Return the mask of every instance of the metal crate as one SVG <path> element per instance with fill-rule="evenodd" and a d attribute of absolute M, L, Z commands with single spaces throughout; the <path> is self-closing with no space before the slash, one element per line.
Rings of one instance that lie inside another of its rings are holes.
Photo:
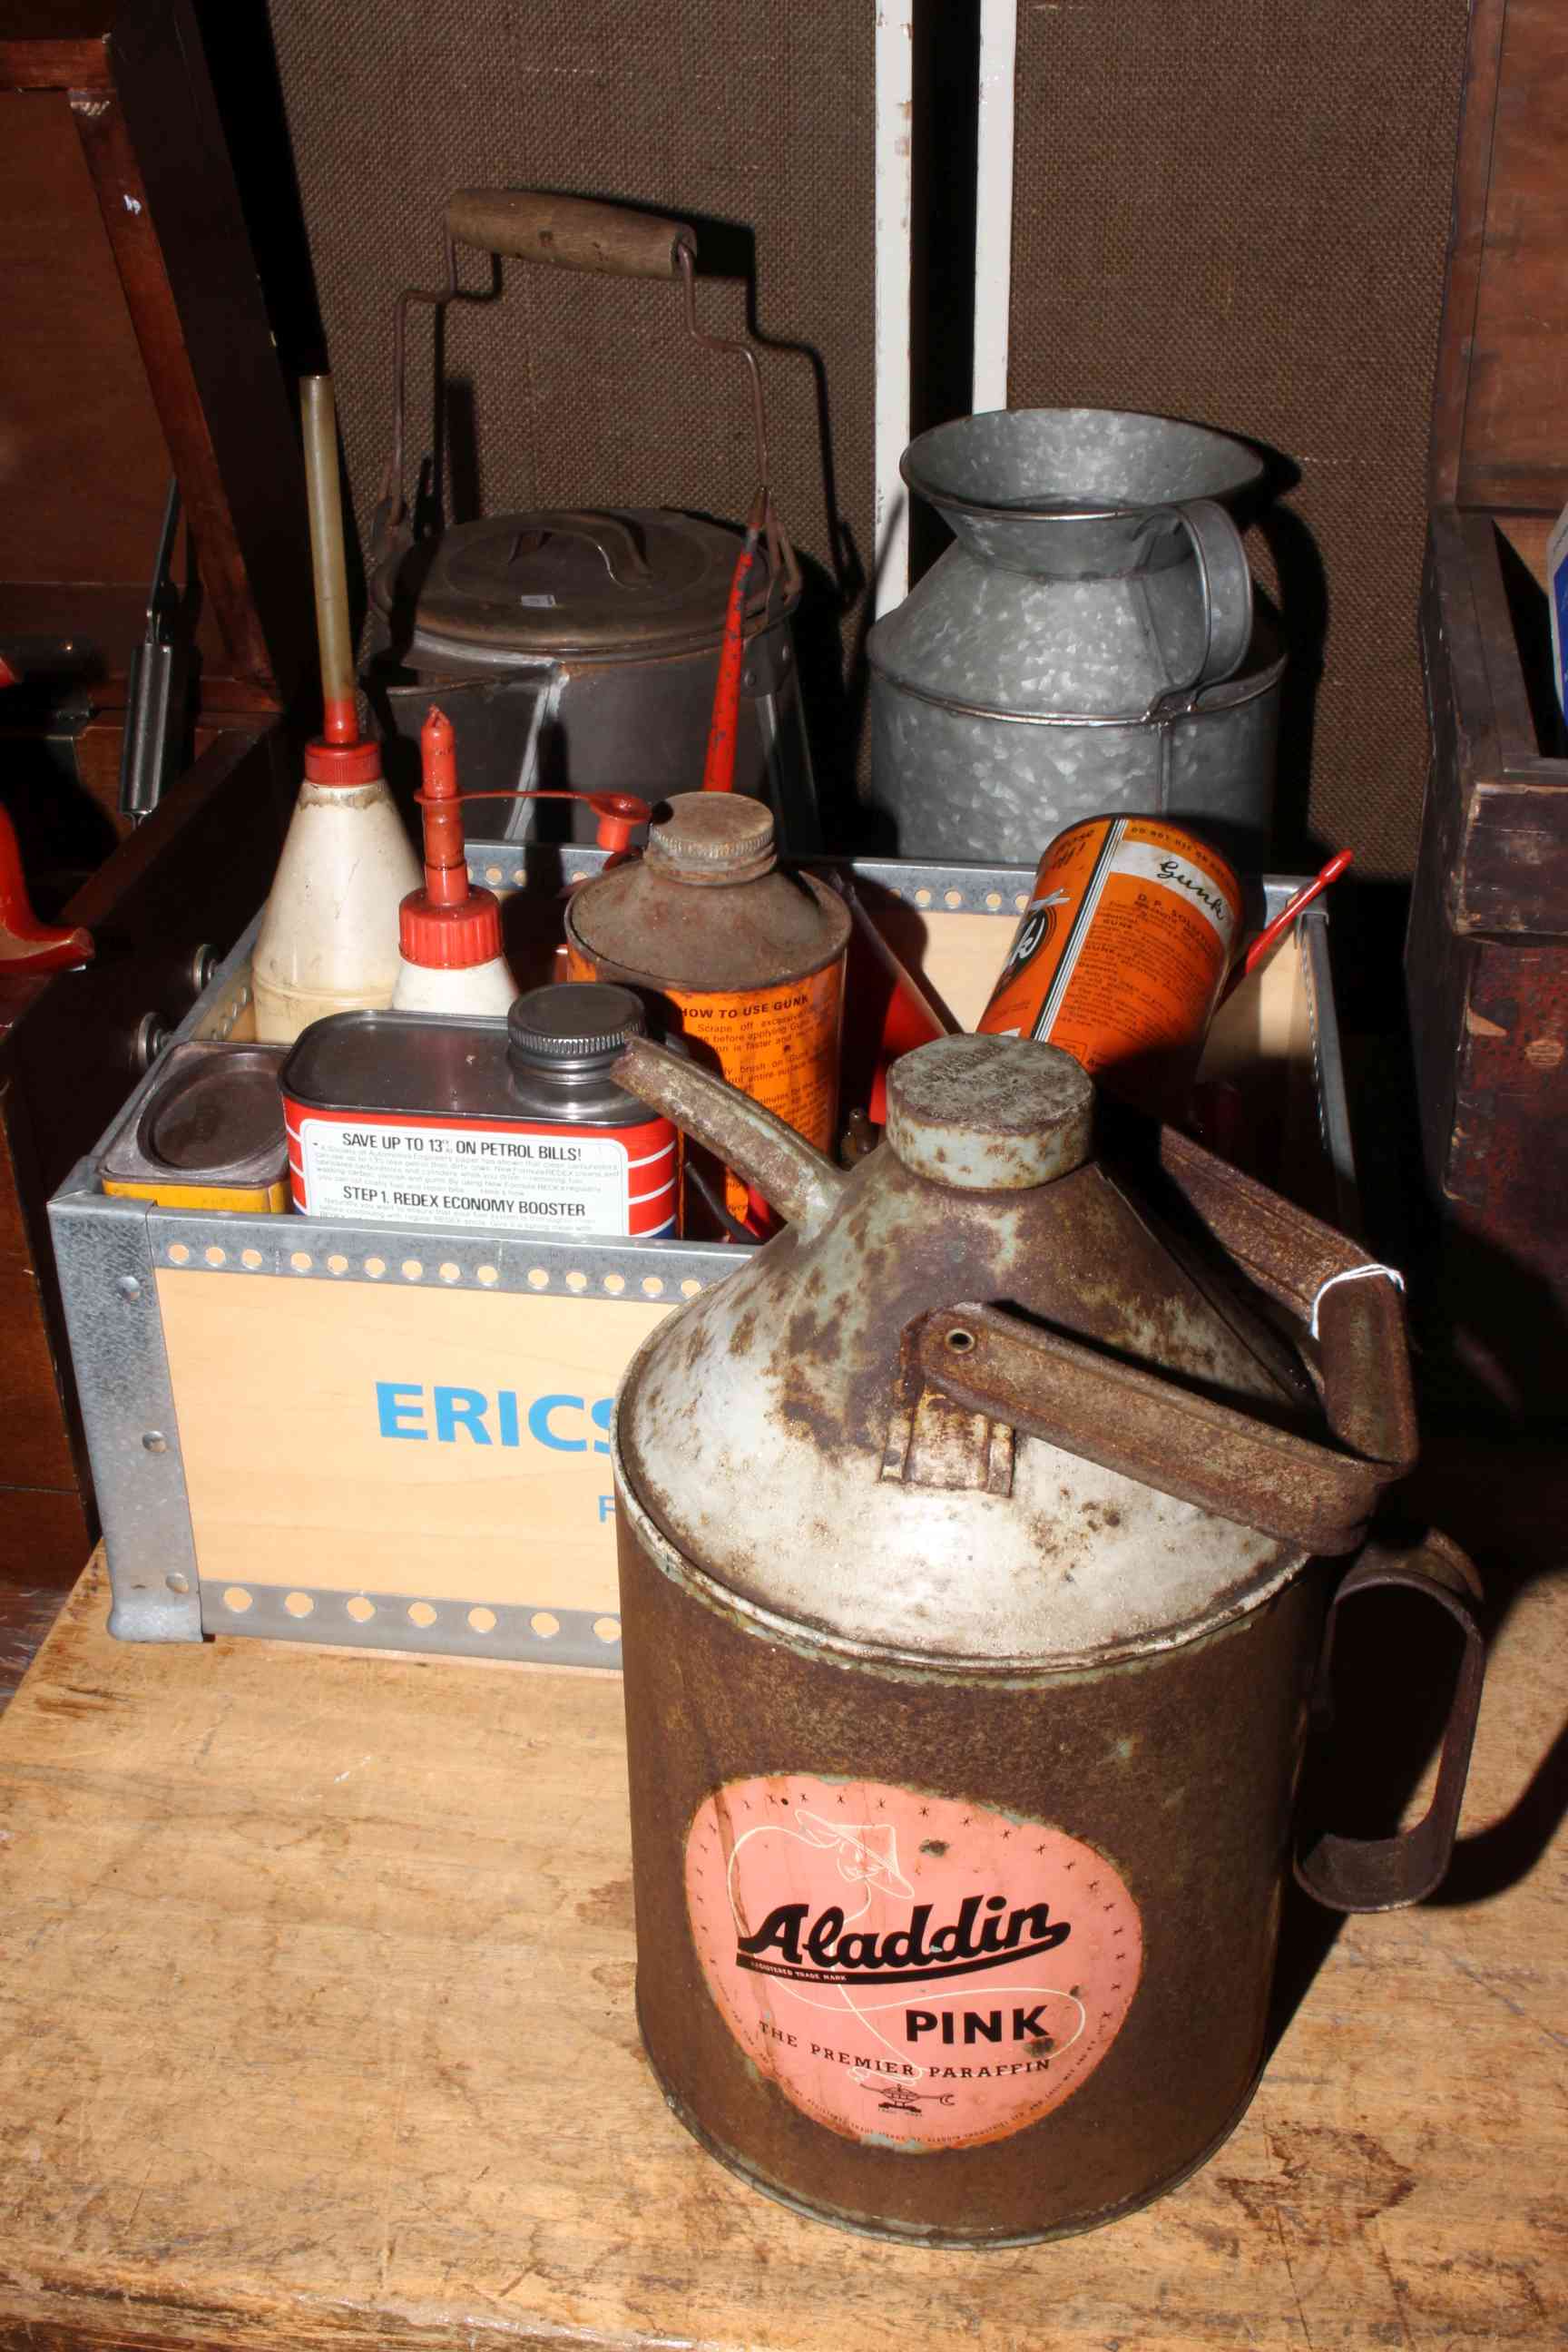
<path fill-rule="evenodd" d="M 122 1639 L 195 1642 L 210 1633 L 615 1669 L 621 1662 L 605 1426 L 616 1381 L 652 1322 L 734 1268 L 733 1246 L 673 1240 L 584 1242 L 313 1219 L 163 1209 L 100 1191 L 93 1157 L 79 1163 L 50 1206 L 54 1242 L 113 1591 L 111 1630 Z M 856 860 L 849 869 L 873 898 L 924 933 L 924 971 L 960 1020 L 973 1020 L 1001 962 L 1033 877 L 1023 869 Z M 1309 1203 L 1353 1225 L 1355 1178 L 1321 904 L 1304 916 L 1274 986 L 1302 1091 L 1316 1099 L 1305 1139 L 1318 1154 Z M 603 856 L 586 848 L 519 851 L 480 842 L 468 849 L 472 877 L 503 892 L 593 873 Z M 250 933 L 218 971 L 175 1039 L 247 1033 Z M 1272 877 L 1263 887 L 1268 913 L 1278 912 L 1299 884 Z M 477 1394 L 488 1402 L 459 1420 L 449 1400 Z M 492 1400 L 506 1430 L 479 1440 Z M 486 1381 L 441 1380 L 471 1360 Z M 123 1116 L 139 1112 L 151 1074 Z M 1298 1175 L 1310 1154 L 1292 1145 Z"/>

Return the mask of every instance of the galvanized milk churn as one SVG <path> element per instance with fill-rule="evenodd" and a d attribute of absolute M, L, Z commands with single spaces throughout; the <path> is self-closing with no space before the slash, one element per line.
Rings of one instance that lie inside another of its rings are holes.
<path fill-rule="evenodd" d="M 901 463 L 910 488 L 944 515 L 956 541 L 868 638 L 872 713 L 871 801 L 896 822 L 900 856 L 1032 864 L 1055 832 L 1084 815 L 1140 812 L 1192 822 L 1255 869 L 1267 865 L 1283 658 L 1265 625 L 1254 622 L 1252 582 L 1241 540 L 1224 503 L 1254 488 L 1263 470 L 1253 449 L 1226 435 L 1159 416 L 1075 409 L 989 412 L 937 426 L 912 443 Z"/>
<path fill-rule="evenodd" d="M 847 1175 L 720 1081 L 637 1040 L 615 1076 L 742 1171 L 791 1222 L 785 1233 L 651 1334 L 624 1379 L 614 1427 L 642 2035 L 668 2102 L 707 2148 L 756 2186 L 814 2216 L 924 2244 L 1006 2244 L 1095 2226 L 1172 2187 L 1210 2155 L 1244 2110 L 1258 2073 L 1308 1706 L 1339 1602 L 1370 1582 L 1409 1586 L 1459 1621 L 1466 1654 L 1432 1810 L 1417 1830 L 1383 1842 L 1308 1835 L 1296 1865 L 1306 1886 L 1339 1907 L 1391 1907 L 1431 1890 L 1451 1846 L 1481 1676 L 1468 1564 L 1439 1538 L 1413 1553 L 1359 1547 L 1379 1487 L 1409 1461 L 1413 1424 L 1397 1293 L 1352 1245 L 1167 1129 L 1091 1154 L 1092 1085 L 1068 1055 L 1032 1041 L 948 1036 L 894 1065 L 886 1142 Z M 1249 1307 L 1244 1276 L 1295 1325 L 1296 1346 Z"/>

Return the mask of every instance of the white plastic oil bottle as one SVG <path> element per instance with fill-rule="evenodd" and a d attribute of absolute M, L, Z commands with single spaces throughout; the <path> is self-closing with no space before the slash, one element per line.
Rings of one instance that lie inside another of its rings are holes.
<path fill-rule="evenodd" d="M 359 736 L 347 601 L 331 378 L 317 375 L 302 381 L 301 398 L 314 581 L 324 703 L 323 736 L 306 747 L 303 781 L 252 958 L 257 1035 L 265 1042 L 291 1043 L 311 1022 L 336 1013 L 388 1007 L 398 977 L 399 904 L 420 881 L 419 865 L 383 776 L 378 745 Z"/>

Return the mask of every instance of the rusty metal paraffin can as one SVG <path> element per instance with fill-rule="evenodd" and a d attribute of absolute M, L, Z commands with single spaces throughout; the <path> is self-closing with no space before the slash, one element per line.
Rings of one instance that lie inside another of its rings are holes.
<path fill-rule="evenodd" d="M 1165 1246 L 1128 1177 L 1089 1159 L 1091 1083 L 1065 1053 L 1030 1042 L 949 1036 L 904 1057 L 890 1073 L 888 1140 L 847 1177 L 707 1075 L 635 1044 L 616 1076 L 742 1169 L 791 1221 L 791 1230 L 653 1333 L 626 1375 L 614 1424 L 642 2035 L 668 2102 L 707 2148 L 756 2186 L 814 2216 L 923 2244 L 1005 2244 L 1093 2227 L 1172 2187 L 1215 2148 L 1245 2108 L 1261 2063 L 1295 1781 L 1330 1590 L 1414 1433 L 1396 1291 L 1353 1248 L 1167 1131 L 1165 1173 L 1198 1218 L 1304 1317 L 1316 1298 L 1328 1423 L 1293 1352 Z M 1432 1817 L 1409 1840 L 1310 1842 L 1299 1869 L 1316 1893 L 1350 1908 L 1415 1899 L 1444 1868 L 1479 1688 L 1463 1564 L 1437 1540 L 1414 1560 L 1368 1550 L 1345 1580 L 1412 1585 L 1466 1626 L 1468 1670 Z"/>
<path fill-rule="evenodd" d="M 1175 1104 L 1196 1066 L 1235 952 L 1243 908 L 1239 881 L 1225 858 L 1192 833 L 1155 818 L 1102 816 L 1081 821 L 1057 836 L 1040 860 L 1034 888 L 995 989 L 978 1026 L 983 1034 L 1030 1037 L 1055 1044 L 1121 1092 L 1153 1107 Z"/>

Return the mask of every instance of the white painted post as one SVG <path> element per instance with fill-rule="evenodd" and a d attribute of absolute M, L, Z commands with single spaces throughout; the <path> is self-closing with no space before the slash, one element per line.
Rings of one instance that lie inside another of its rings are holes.
<path fill-rule="evenodd" d="M 973 346 L 972 407 L 977 413 L 1007 406 L 1014 179 L 1015 104 L 1017 0 L 981 0 Z"/>
<path fill-rule="evenodd" d="M 875 62 L 876 150 L 875 174 L 875 387 L 874 448 L 875 488 L 874 604 L 878 615 L 900 603 L 909 590 L 908 504 L 898 465 L 910 435 L 910 253 L 912 169 L 912 0 L 877 0 Z"/>

